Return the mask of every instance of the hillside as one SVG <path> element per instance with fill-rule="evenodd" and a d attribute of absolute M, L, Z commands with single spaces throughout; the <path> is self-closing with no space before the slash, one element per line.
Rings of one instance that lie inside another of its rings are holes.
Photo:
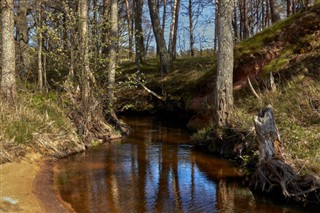
<path fill-rule="evenodd" d="M 262 108 L 269 104 L 273 106 L 279 131 L 282 139 L 282 147 L 286 160 L 298 168 L 319 175 L 320 167 L 320 85 L 320 5 L 318 4 L 313 7 L 278 23 L 249 39 L 238 44 L 235 48 L 234 77 L 235 95 L 235 125 L 238 132 L 248 132 L 247 139 L 255 138 L 251 130 L 253 126 L 252 117 Z M 215 60 L 214 56 L 207 55 L 202 57 L 177 59 L 173 64 L 171 72 L 162 79 L 159 70 L 157 60 L 149 58 L 141 69 L 141 73 L 137 73 L 132 62 L 124 64 L 119 68 L 123 76 L 128 76 L 131 81 L 127 81 L 122 78 L 118 91 L 117 112 L 156 112 L 161 111 L 182 112 L 193 115 L 188 124 L 191 129 L 202 129 L 202 135 L 209 134 L 213 116 L 213 96 L 215 65 Z M 159 94 L 167 97 L 166 101 L 162 101 L 155 98 L 135 83 L 130 76 L 142 80 L 148 88 Z M 270 89 L 270 72 L 275 82 L 276 90 Z M 253 93 L 248 84 L 248 77 L 250 78 L 258 98 Z"/>

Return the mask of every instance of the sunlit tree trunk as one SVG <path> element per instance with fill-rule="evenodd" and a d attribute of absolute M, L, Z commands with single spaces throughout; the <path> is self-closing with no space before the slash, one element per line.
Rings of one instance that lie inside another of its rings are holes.
<path fill-rule="evenodd" d="M 112 110 L 113 106 L 114 98 L 115 78 L 116 65 L 118 36 L 118 0 L 111 0 L 110 3 L 111 8 L 110 11 L 111 19 L 111 23 L 110 34 L 111 44 L 109 48 L 109 59 L 108 80 L 108 103 Z"/>
<path fill-rule="evenodd" d="M 43 42 L 42 25 L 42 3 L 40 0 L 38 3 L 38 21 L 37 25 L 38 43 L 38 53 L 37 51 L 38 57 L 38 87 L 41 92 L 43 89 L 43 75 L 42 52 Z"/>
<path fill-rule="evenodd" d="M 167 50 L 166 45 L 164 38 L 164 34 L 160 25 L 160 22 L 156 7 L 156 3 L 155 0 L 148 0 L 149 10 L 154 33 L 156 39 L 156 43 L 158 44 L 159 49 L 159 53 L 161 69 L 161 73 L 167 73 L 169 72 L 170 64 L 171 60 Z"/>
<path fill-rule="evenodd" d="M 216 120 L 219 127 L 224 127 L 228 125 L 231 119 L 232 114 L 233 102 L 233 48 L 232 23 L 232 0 L 220 0 L 219 3 L 218 32 L 218 52 L 217 73 L 215 93 Z"/>
<path fill-rule="evenodd" d="M 15 63 L 15 52 L 14 29 L 14 15 L 13 11 L 14 7 L 14 0 L 1 0 L 1 8 L 2 34 L 1 38 L 2 42 L 2 48 L 1 61 L 2 65 L 1 80 L 1 92 L 2 98 L 5 102 L 13 104 L 17 103 L 16 102 L 16 79 L 15 74 L 16 70 Z"/>
<path fill-rule="evenodd" d="M 174 0 L 172 10 L 172 18 L 170 28 L 170 34 L 169 45 L 168 49 L 170 53 L 171 58 L 174 59 L 176 58 L 176 44 L 177 38 L 178 24 L 180 5 L 180 0 Z"/>
<path fill-rule="evenodd" d="M 89 61 L 88 28 L 88 7 L 87 0 L 81 0 L 79 1 L 80 9 L 80 42 L 80 52 L 82 64 L 81 69 L 80 82 L 80 86 L 82 109 L 85 119 L 87 119 L 87 116 L 89 104 L 90 85 L 89 78 L 90 72 Z"/>

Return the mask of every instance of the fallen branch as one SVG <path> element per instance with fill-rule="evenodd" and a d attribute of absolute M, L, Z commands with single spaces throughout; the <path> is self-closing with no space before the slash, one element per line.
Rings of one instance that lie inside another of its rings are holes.
<path fill-rule="evenodd" d="M 136 78 L 133 77 L 132 79 L 141 86 L 144 88 L 142 89 L 145 89 L 148 93 L 152 95 L 158 99 L 164 101 L 166 101 L 166 97 L 161 96 L 156 93 L 148 88 L 140 81 Z"/>
<path fill-rule="evenodd" d="M 251 90 L 256 97 L 260 100 L 261 100 L 261 98 L 257 93 L 253 87 L 253 86 L 249 77 L 247 77 L 248 82 Z"/>

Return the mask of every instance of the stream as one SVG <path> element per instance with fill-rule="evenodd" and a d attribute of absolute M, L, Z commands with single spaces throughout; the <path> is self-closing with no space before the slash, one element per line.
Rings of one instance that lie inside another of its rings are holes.
<path fill-rule="evenodd" d="M 144 117 L 124 117 L 124 121 L 132 127 L 132 134 L 120 140 L 90 148 L 86 152 L 70 156 L 58 161 L 55 167 L 55 184 L 63 200 L 71 205 L 75 211 L 81 213 L 95 212 L 99 213 L 104 212 L 189 212 L 205 213 L 210 212 L 270 212 L 275 213 L 304 212 L 297 209 L 255 198 L 249 189 L 242 187 L 240 173 L 229 162 L 194 150 L 187 143 L 190 139 L 190 134 L 178 120 L 174 118 Z"/>

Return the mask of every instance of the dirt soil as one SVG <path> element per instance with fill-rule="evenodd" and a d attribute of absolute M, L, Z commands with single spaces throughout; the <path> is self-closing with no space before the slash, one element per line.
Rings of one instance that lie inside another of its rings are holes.
<path fill-rule="evenodd" d="M 71 212 L 68 208 L 63 206 L 62 203 L 63 203 L 55 193 L 52 187 L 53 179 L 52 163 L 39 160 L 27 161 L 21 160 L 10 163 L 2 164 L 0 166 L 0 212 L 8 212 L 41 213 L 47 212 L 56 213 Z"/>

